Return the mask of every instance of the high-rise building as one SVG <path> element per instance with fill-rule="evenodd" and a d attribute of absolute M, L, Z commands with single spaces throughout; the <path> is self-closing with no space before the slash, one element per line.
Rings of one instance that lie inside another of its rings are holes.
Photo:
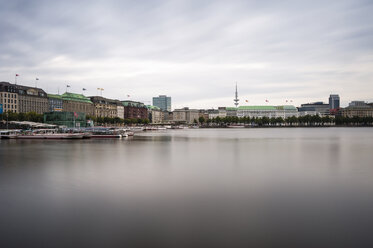
<path fill-rule="evenodd" d="M 162 111 L 166 111 L 170 112 L 171 110 L 171 97 L 167 97 L 166 95 L 160 95 L 157 97 L 153 97 L 153 106 L 159 107 Z"/>
<path fill-rule="evenodd" d="M 333 110 L 334 109 L 339 109 L 340 107 L 340 99 L 339 95 L 335 94 L 331 94 L 329 98 L 329 109 Z"/>

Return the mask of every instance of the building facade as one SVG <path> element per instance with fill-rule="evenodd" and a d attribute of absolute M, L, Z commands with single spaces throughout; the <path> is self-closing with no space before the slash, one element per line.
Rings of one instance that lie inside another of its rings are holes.
<path fill-rule="evenodd" d="M 3 92 L 3 101 L 6 99 L 6 105 L 4 104 L 3 108 L 9 111 L 22 113 L 35 112 L 39 114 L 43 114 L 43 113 L 48 111 L 48 104 L 47 95 L 45 91 L 39 88 L 30 87 L 26 86 L 18 85 L 5 82 L 0 82 L 0 91 Z M 4 92 L 13 93 L 5 97 L 4 96 Z"/>
<path fill-rule="evenodd" d="M 19 85 L 13 84 L 6 82 L 0 82 L 0 92 L 1 92 L 0 96 L 3 106 L 3 111 L 10 111 L 18 113 L 22 113 L 35 112 L 39 114 L 43 114 L 43 113 L 48 111 L 48 103 L 47 96 L 46 92 L 41 89 L 37 88 Z"/>
<path fill-rule="evenodd" d="M 171 110 L 171 97 L 167 97 L 166 95 L 160 95 L 157 97 L 153 97 L 153 106 L 159 107 L 161 110 L 170 112 Z"/>
<path fill-rule="evenodd" d="M 196 121 L 198 122 L 199 116 L 199 111 L 195 109 L 190 109 L 187 107 L 180 109 L 175 109 L 173 112 L 173 120 L 175 123 L 192 124 Z"/>
<path fill-rule="evenodd" d="M 4 82 L 0 82 L 0 103 L 2 106 L 2 110 L 0 110 L 0 114 L 2 112 L 4 113 L 9 111 L 12 112 L 17 113 L 19 112 L 18 95 L 18 94 L 14 86 L 14 85 Z"/>
<path fill-rule="evenodd" d="M 48 110 L 51 112 L 59 112 L 63 111 L 63 99 L 61 95 L 49 94 L 47 95 L 48 99 Z"/>
<path fill-rule="evenodd" d="M 148 119 L 149 119 L 151 123 L 155 124 L 159 124 L 163 123 L 164 113 L 160 108 L 155 106 L 149 105 L 147 105 L 148 111 Z"/>
<path fill-rule="evenodd" d="M 316 115 L 325 116 L 330 114 L 329 104 L 328 104 L 321 102 L 312 102 L 314 103 L 301 104 L 301 107 L 298 108 L 299 114 L 300 116 L 309 115 Z"/>
<path fill-rule="evenodd" d="M 144 103 L 127 100 L 125 101 L 121 101 L 121 102 L 124 107 L 124 119 L 131 119 L 129 118 L 136 119 L 144 119 L 142 120 L 148 119 L 148 110 Z"/>
<path fill-rule="evenodd" d="M 236 117 L 237 115 L 237 108 L 235 107 L 226 107 L 227 116 L 232 117 Z"/>
<path fill-rule="evenodd" d="M 349 106 L 340 110 L 341 115 L 345 117 L 351 117 L 349 118 L 356 117 L 373 117 L 373 106 L 366 103 L 362 101 L 352 101 L 349 105 Z"/>
<path fill-rule="evenodd" d="M 68 112 L 81 112 L 86 114 L 87 115 L 93 116 L 95 112 L 94 111 L 94 106 L 90 99 L 81 94 L 70 93 L 66 92 L 66 93 L 62 94 L 63 104 L 63 111 Z"/>
<path fill-rule="evenodd" d="M 123 119 L 124 119 L 124 107 L 120 101 L 119 100 L 115 100 L 115 103 L 117 107 L 117 117 Z"/>
<path fill-rule="evenodd" d="M 118 105 L 116 100 L 109 99 L 99 96 L 91 96 L 90 99 L 94 105 L 95 111 L 95 116 L 98 117 L 106 117 L 113 118 L 118 117 L 118 110 L 117 105 Z"/>
<path fill-rule="evenodd" d="M 261 118 L 265 117 L 272 118 L 276 118 L 280 117 L 284 119 L 288 117 L 294 116 L 298 116 L 298 112 L 297 108 L 291 105 L 286 105 L 282 106 L 242 106 L 238 107 L 237 112 L 237 116 L 240 117 Z"/>

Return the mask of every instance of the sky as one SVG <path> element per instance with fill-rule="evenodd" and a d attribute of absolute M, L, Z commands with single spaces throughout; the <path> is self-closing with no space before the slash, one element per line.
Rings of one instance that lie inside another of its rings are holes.
<path fill-rule="evenodd" d="M 285 0 L 239 1 L 205 1 L 201 0 L 141 1 L 108 0 L 100 1 L 0 0 L 0 80 L 14 83 L 16 72 L 18 84 L 41 87 L 49 93 L 65 93 L 67 84 L 71 86 L 69 92 L 82 93 L 85 87 L 85 95 L 100 95 L 96 88 L 103 88 L 102 96 L 113 99 L 142 101 L 146 104 L 151 104 L 152 97 L 162 94 L 172 96 L 172 108 L 207 108 L 223 106 L 232 106 L 236 81 L 241 105 L 282 105 L 291 100 L 293 105 L 316 101 L 328 101 L 329 93 L 340 94 L 342 107 L 354 100 L 373 101 L 373 0 L 289 1 Z"/>

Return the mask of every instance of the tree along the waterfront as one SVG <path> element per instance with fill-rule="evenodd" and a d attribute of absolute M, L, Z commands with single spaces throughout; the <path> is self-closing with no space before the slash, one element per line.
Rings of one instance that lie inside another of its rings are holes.
<path fill-rule="evenodd" d="M 350 117 L 336 116 L 336 117 L 313 115 L 306 115 L 298 117 L 294 116 L 288 117 L 284 119 L 281 117 L 274 118 L 276 117 L 269 118 L 267 117 L 238 117 L 234 116 L 220 117 L 213 118 L 206 121 L 207 125 L 220 126 L 224 126 L 232 124 L 249 124 L 253 126 L 330 126 L 334 125 L 339 126 L 373 126 L 373 117 Z M 200 124 L 205 123 L 200 120 Z"/>
<path fill-rule="evenodd" d="M 0 114 L 0 120 L 7 121 L 24 121 L 39 122 L 43 122 L 43 114 L 37 114 L 36 112 L 20 113 L 16 113 L 10 111 Z"/>

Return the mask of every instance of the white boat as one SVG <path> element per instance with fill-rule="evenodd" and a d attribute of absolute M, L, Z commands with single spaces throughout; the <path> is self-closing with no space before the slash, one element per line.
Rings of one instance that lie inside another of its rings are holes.
<path fill-rule="evenodd" d="M 20 130 L 1 130 L 0 133 L 0 139 L 15 139 L 18 134 L 19 136 Z"/>
<path fill-rule="evenodd" d="M 60 133 L 56 132 L 59 130 L 55 129 L 37 129 L 39 130 L 27 131 L 23 133 L 20 133 L 15 136 L 16 139 L 80 139 L 87 138 L 86 134 L 80 133 Z"/>
<path fill-rule="evenodd" d="M 144 131 L 144 128 L 142 127 L 129 127 L 128 129 L 133 132 L 140 132 Z"/>

